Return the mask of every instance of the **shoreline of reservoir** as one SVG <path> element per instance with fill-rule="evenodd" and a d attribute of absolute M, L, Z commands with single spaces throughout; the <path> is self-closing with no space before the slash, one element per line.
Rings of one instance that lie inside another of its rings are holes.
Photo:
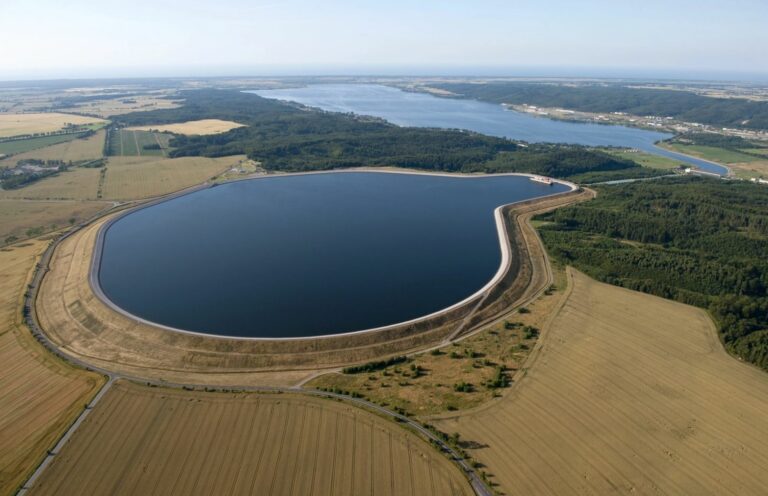
<path fill-rule="evenodd" d="M 520 255 L 512 258 L 512 267 L 501 281 L 477 302 L 423 323 L 379 332 L 350 335 L 335 335 L 321 339 L 263 339 L 221 338 L 208 334 L 178 333 L 143 324 L 116 312 L 95 295 L 88 279 L 98 230 L 119 210 L 77 227 L 53 243 L 46 253 L 37 276 L 38 282 L 28 298 L 31 319 L 50 345 L 66 356 L 92 366 L 153 381 L 187 383 L 224 387 L 237 385 L 294 384 L 309 374 L 387 357 L 420 352 L 468 337 L 505 313 L 536 298 L 552 283 L 547 258 L 537 234 L 528 221 L 534 215 L 593 198 L 594 191 L 583 189 L 579 191 L 518 203 L 504 210 L 504 223 L 516 245 L 512 248 Z"/>
<path fill-rule="evenodd" d="M 568 191 L 551 193 L 497 206 L 493 211 L 501 258 L 500 264 L 493 277 L 479 289 L 456 303 L 421 316 L 385 325 L 351 331 L 308 336 L 270 337 L 237 336 L 189 330 L 162 324 L 139 316 L 123 308 L 106 295 L 101 285 L 99 276 L 105 239 L 108 231 L 116 222 L 138 211 L 210 188 L 219 186 L 215 184 L 206 184 L 152 201 L 118 213 L 102 225 L 99 229 L 89 271 L 88 281 L 94 294 L 106 305 L 114 311 L 136 322 L 168 331 L 203 337 L 222 339 L 268 341 L 291 340 L 312 340 L 333 338 L 380 332 L 421 323 L 440 317 L 460 308 L 475 300 L 491 289 L 503 279 L 510 267 L 511 257 L 511 241 L 503 217 L 503 210 L 521 203 L 534 202 L 578 191 L 579 186 L 569 181 L 551 178 L 553 182 L 567 187 Z M 468 174 L 411 170 L 402 170 L 366 167 L 362 168 L 341 169 L 262 175 L 237 179 L 224 184 L 273 178 L 325 174 L 352 174 L 356 173 L 418 175 L 459 179 L 485 179 L 493 177 L 524 177 L 530 179 L 538 175 L 525 173 Z"/>

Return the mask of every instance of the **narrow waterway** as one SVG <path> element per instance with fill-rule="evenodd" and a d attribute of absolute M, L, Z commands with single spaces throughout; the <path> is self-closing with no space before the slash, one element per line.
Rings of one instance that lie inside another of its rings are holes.
<path fill-rule="evenodd" d="M 621 126 L 559 121 L 506 109 L 502 106 L 473 100 L 437 97 L 429 94 L 409 92 L 381 85 L 351 84 L 319 84 L 296 88 L 252 91 L 260 96 L 295 102 L 329 111 L 346 112 L 379 117 L 398 125 L 407 126 L 465 129 L 489 135 L 532 142 L 570 143 L 591 146 L 617 146 L 633 148 L 674 159 L 705 171 L 723 175 L 727 173 L 727 168 L 709 162 L 659 148 L 654 143 L 673 136 L 665 133 Z"/>

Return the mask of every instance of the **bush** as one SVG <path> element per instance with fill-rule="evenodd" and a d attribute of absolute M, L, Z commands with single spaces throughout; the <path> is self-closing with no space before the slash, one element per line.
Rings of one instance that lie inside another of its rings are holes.
<path fill-rule="evenodd" d="M 530 326 L 525 326 L 523 327 L 524 337 L 525 339 L 529 339 L 533 338 L 538 337 L 539 333 L 539 331 L 536 327 Z"/>
<path fill-rule="evenodd" d="M 365 364 L 356 366 L 345 367 L 342 371 L 345 374 L 354 374 L 364 372 L 368 373 L 374 371 L 381 370 L 393 365 L 394 365 L 408 361 L 406 356 L 397 356 L 386 360 L 369 362 Z"/>
<path fill-rule="evenodd" d="M 495 372 L 494 376 L 486 383 L 487 387 L 491 389 L 504 388 L 509 386 L 510 381 L 509 377 L 504 366 L 497 366 Z"/>
<path fill-rule="evenodd" d="M 463 382 L 455 383 L 453 387 L 454 391 L 467 393 L 473 391 L 473 387 L 472 384 L 461 381 Z"/>

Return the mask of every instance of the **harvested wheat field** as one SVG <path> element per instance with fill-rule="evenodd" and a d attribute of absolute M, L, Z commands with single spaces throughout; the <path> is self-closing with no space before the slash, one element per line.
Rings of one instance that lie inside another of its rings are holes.
<path fill-rule="evenodd" d="M 103 156 L 106 133 L 106 130 L 101 130 L 86 138 L 82 138 L 75 139 L 58 144 L 15 155 L 1 162 L 0 165 L 6 166 L 15 166 L 19 161 L 31 159 L 46 160 L 61 160 L 65 162 L 75 162 L 99 159 Z"/>
<path fill-rule="evenodd" d="M 37 258 L 48 243 L 36 240 L 0 250 L 0 365 L 0 456 L 0 495 L 12 494 L 43 458 L 46 452 L 80 412 L 84 405 L 102 383 L 100 376 L 71 368 L 52 356 L 37 343 L 26 328 L 21 325 L 21 301 L 26 283 Z"/>
<path fill-rule="evenodd" d="M 236 128 L 245 126 L 235 122 L 216 119 L 203 119 L 192 121 L 163 125 L 142 126 L 126 128 L 127 130 L 168 132 L 176 134 L 191 135 L 207 135 L 223 133 Z"/>
<path fill-rule="evenodd" d="M 187 157 L 169 159 L 138 157 L 110 157 L 108 163 L 103 186 L 103 198 L 115 200 L 148 198 L 174 192 L 206 181 L 237 165 L 246 156 L 239 155 L 219 158 Z"/>
<path fill-rule="evenodd" d="M 80 125 L 95 123 L 104 123 L 103 119 L 92 117 L 88 117 L 77 115 L 52 112 L 48 113 L 6 114 L 0 114 L 0 137 L 6 137 L 24 135 L 38 133 L 45 133 L 58 131 L 64 129 L 67 124 Z"/>
<path fill-rule="evenodd" d="M 168 99 L 169 93 L 163 92 L 154 92 L 146 95 L 138 95 L 128 98 L 118 98 L 87 101 L 73 107 L 64 110 L 81 113 L 93 114 L 103 117 L 107 117 L 139 111 L 147 111 L 176 108 L 180 107 L 180 101 Z"/>
<path fill-rule="evenodd" d="M 526 374 L 500 402 L 474 412 L 435 422 L 444 432 L 458 431 L 467 442 L 478 444 L 471 454 L 484 464 L 505 494 L 765 494 L 768 483 L 768 375 L 729 356 L 719 343 L 712 322 L 703 310 L 597 282 L 572 270 L 572 292 L 544 331 L 541 347 Z"/>
<path fill-rule="evenodd" d="M 0 190 L 0 199 L 32 199 L 39 200 L 54 199 L 59 200 L 63 199 L 70 200 L 92 200 L 97 198 L 102 169 L 96 168 L 81 168 L 77 167 L 42 179 L 17 189 L 5 190 Z"/>
<path fill-rule="evenodd" d="M 19 239 L 36 236 L 60 228 L 84 221 L 92 217 L 109 205 L 104 202 L 64 201 L 43 201 L 11 200 L 0 199 L 0 244 L 9 237 Z"/>
<path fill-rule="evenodd" d="M 425 442 L 391 422 L 340 402 L 288 394 L 208 393 L 153 388 L 118 382 L 77 431 L 37 482 L 31 494 L 82 495 L 156 494 L 169 495 L 258 494 L 281 495 L 433 495 L 472 494 L 470 487 L 457 468 Z"/>
<path fill-rule="evenodd" d="M 82 168 L 76 167 L 17 189 L 9 190 L 0 190 L 0 199 L 43 199 L 92 200 L 98 199 L 113 200 L 123 200 L 142 199 L 167 194 L 202 183 L 237 165 L 245 156 L 238 155 L 213 159 L 202 157 L 186 157 L 174 159 L 165 159 L 158 157 L 110 157 L 106 168 Z"/>

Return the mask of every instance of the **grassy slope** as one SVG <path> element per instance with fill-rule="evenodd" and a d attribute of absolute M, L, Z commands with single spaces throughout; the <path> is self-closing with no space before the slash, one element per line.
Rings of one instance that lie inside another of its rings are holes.
<path fill-rule="evenodd" d="M 737 151 L 709 146 L 695 145 L 689 145 L 675 143 L 666 145 L 666 147 L 679 152 L 703 158 L 709 160 L 726 164 L 739 163 L 746 163 L 760 160 L 760 158 Z"/>
<path fill-rule="evenodd" d="M 669 170 L 675 169 L 682 165 L 686 163 L 658 155 L 641 152 L 636 152 L 625 150 L 617 150 L 609 149 L 605 151 L 623 159 L 632 160 L 645 167 L 656 169 Z"/>

